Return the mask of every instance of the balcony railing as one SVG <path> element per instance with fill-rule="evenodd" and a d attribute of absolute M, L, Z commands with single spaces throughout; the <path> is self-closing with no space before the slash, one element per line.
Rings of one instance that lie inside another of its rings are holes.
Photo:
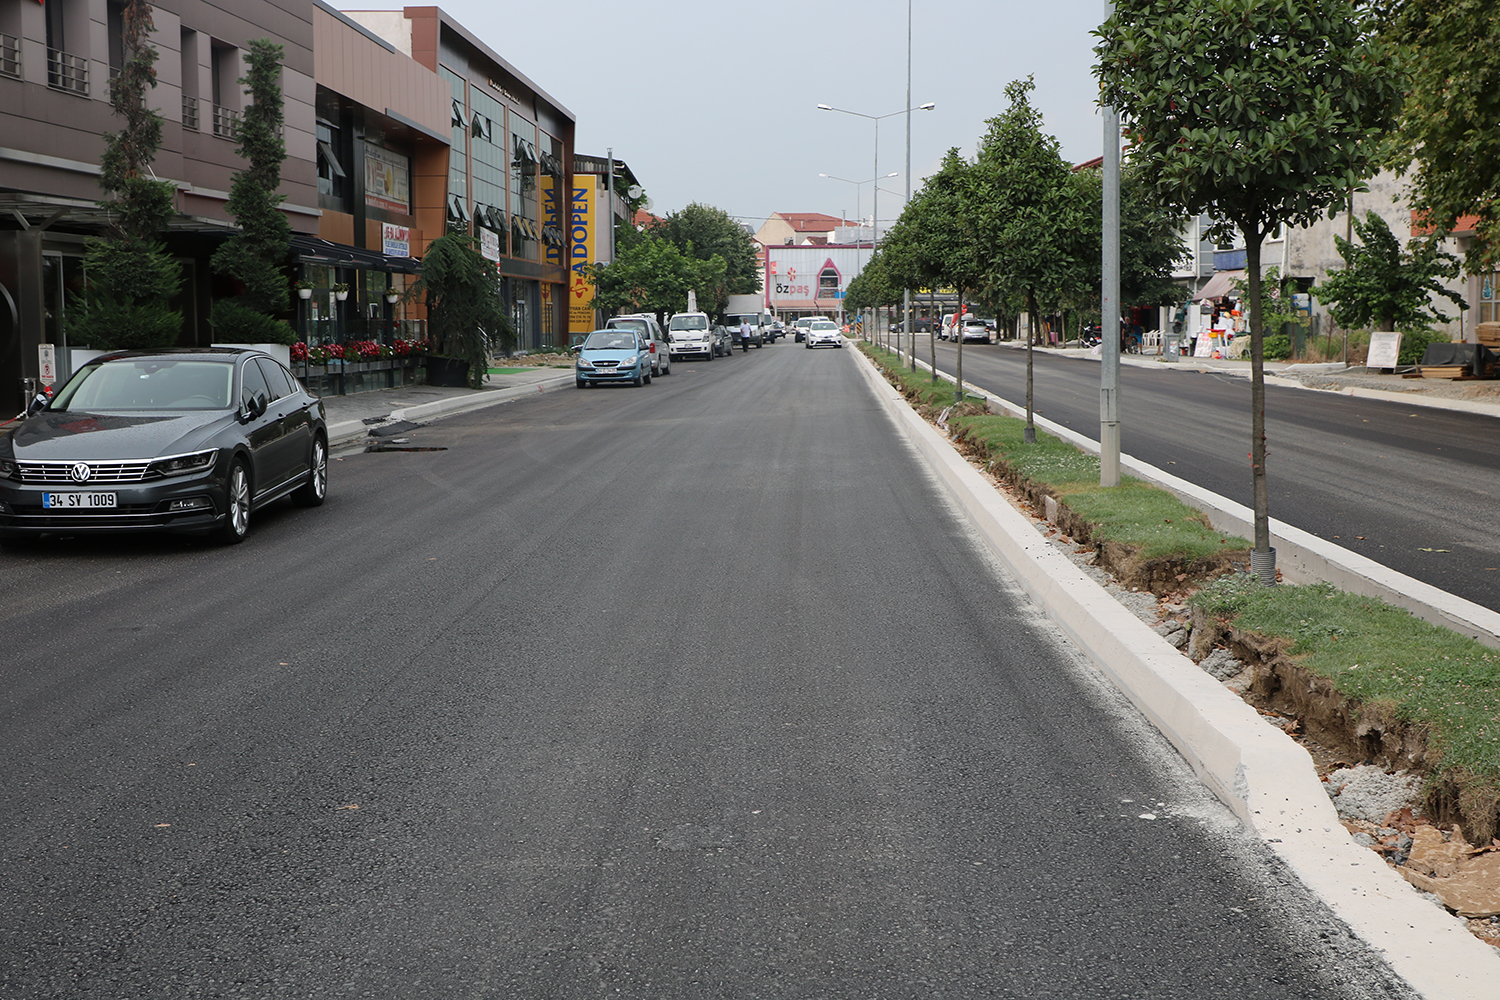
<path fill-rule="evenodd" d="M 89 90 L 89 81 L 88 60 L 62 51 L 48 48 L 47 54 L 48 86 L 87 97 Z"/>
<path fill-rule="evenodd" d="M 217 105 L 213 105 L 212 111 L 213 115 L 212 130 L 214 135 L 222 138 L 233 139 L 237 138 L 239 130 L 240 112 Z"/>
<path fill-rule="evenodd" d="M 199 98 L 182 95 L 182 124 L 184 128 L 194 131 L 200 131 Z"/>
<path fill-rule="evenodd" d="M 19 79 L 21 75 L 21 68 L 19 38 L 0 32 L 0 75 Z"/>

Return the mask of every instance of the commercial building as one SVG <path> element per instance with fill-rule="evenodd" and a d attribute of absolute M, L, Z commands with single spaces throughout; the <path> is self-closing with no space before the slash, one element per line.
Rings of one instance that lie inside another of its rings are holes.
<path fill-rule="evenodd" d="M 407 7 L 399 11 L 345 11 L 346 16 L 393 44 L 397 50 L 438 75 L 448 87 L 450 152 L 445 207 L 446 227 L 475 235 L 485 256 L 496 263 L 522 350 L 566 343 L 568 201 L 575 127 L 574 115 L 439 7 Z"/>
<path fill-rule="evenodd" d="M 0 5 L 0 339 L 0 411 L 20 404 L 20 379 L 40 376 L 39 344 L 54 345 L 59 378 L 68 374 L 71 347 L 67 319 L 73 297 L 81 288 L 84 241 L 109 229 L 109 211 L 98 204 L 103 134 L 121 129 L 107 93 L 111 72 L 123 64 L 122 4 L 113 0 L 48 0 L 43 4 L 8 0 Z M 288 155 L 282 169 L 283 206 L 295 234 L 315 235 L 318 217 L 315 157 L 312 0 L 241 0 L 231 8 L 200 0 L 161 0 L 153 6 L 158 83 L 147 98 L 164 118 L 162 142 L 152 167 L 156 177 L 176 183 L 177 214 L 162 239 L 183 266 L 184 282 L 176 305 L 184 316 L 179 344 L 198 345 L 213 341 L 206 319 L 214 296 L 233 292 L 209 272 L 207 258 L 232 229 L 226 206 L 233 175 L 244 163 L 236 147 L 237 122 L 246 98 L 236 81 L 245 74 L 244 54 L 250 40 L 270 37 L 284 46 L 285 135 Z"/>

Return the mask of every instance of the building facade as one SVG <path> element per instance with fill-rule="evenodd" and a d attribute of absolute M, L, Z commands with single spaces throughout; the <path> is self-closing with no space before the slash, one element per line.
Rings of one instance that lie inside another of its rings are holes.
<path fill-rule="evenodd" d="M 439 76 L 448 89 L 449 155 L 444 215 L 446 228 L 475 236 L 483 254 L 496 265 L 517 334 L 517 347 L 525 351 L 566 343 L 568 197 L 570 193 L 575 116 L 438 7 L 407 7 L 400 11 L 345 11 L 346 16 L 393 44 L 399 51 Z"/>
<path fill-rule="evenodd" d="M 124 63 L 120 0 L 0 1 L 0 310 L 0 410 L 20 403 L 20 379 L 40 376 L 39 345 L 55 348 L 59 379 L 68 375 L 72 344 L 68 339 L 68 312 L 83 283 L 82 259 L 87 239 L 107 233 L 111 221 L 99 185 L 103 134 L 121 129 L 107 93 L 111 71 Z M 213 341 L 207 320 L 213 297 L 232 294 L 225 282 L 209 273 L 208 256 L 233 228 L 225 207 L 234 173 L 245 165 L 236 147 L 237 121 L 247 99 L 237 81 L 245 72 L 244 55 L 251 39 L 270 38 L 284 46 L 283 88 L 287 155 L 282 171 L 283 206 L 295 234 L 314 235 L 318 224 L 313 67 L 313 0 L 242 0 L 231 8 L 201 0 L 161 0 L 152 7 L 159 84 L 147 96 L 164 120 L 162 143 L 151 168 L 157 177 L 176 184 L 177 213 L 162 240 L 183 266 L 184 281 L 176 305 L 184 316 L 179 344 L 200 345 Z"/>

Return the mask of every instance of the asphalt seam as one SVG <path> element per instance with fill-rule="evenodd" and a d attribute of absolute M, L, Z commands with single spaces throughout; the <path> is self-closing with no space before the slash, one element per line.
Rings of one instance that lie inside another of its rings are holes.
<path fill-rule="evenodd" d="M 904 434 L 969 518 L 975 530 L 1048 617 L 1174 745 L 1214 794 L 1227 804 L 1356 935 L 1381 952 L 1398 976 L 1429 1000 L 1493 1000 L 1500 977 L 1500 954 L 1471 935 L 1462 921 L 1426 899 L 1368 849 L 1356 845 L 1341 824 L 1306 752 L 1285 734 L 1265 724 L 1250 706 L 1202 671 L 1063 556 L 946 439 L 912 409 L 861 351 L 858 367 L 895 427 Z"/>

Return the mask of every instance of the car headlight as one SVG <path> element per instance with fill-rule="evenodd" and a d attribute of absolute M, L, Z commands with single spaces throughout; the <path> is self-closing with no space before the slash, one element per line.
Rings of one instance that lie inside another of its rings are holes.
<path fill-rule="evenodd" d="M 218 449 L 210 449 L 201 452 L 159 459 L 149 464 L 147 471 L 147 476 L 164 477 L 184 475 L 202 472 L 212 467 L 216 458 Z"/>
<path fill-rule="evenodd" d="M 622 367 L 632 367 L 637 365 L 640 360 L 640 356 L 631 356 L 622 360 L 620 364 Z"/>
<path fill-rule="evenodd" d="M 594 365 L 588 360 L 579 356 L 576 362 L 576 367 L 580 369 L 593 369 Z"/>

